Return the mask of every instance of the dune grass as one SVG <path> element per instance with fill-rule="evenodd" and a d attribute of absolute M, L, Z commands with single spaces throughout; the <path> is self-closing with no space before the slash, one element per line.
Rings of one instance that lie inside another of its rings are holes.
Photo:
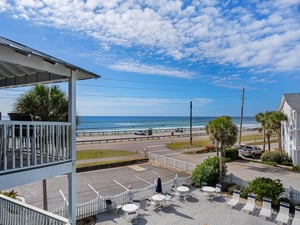
<path fill-rule="evenodd" d="M 100 158 L 107 158 L 111 157 L 124 156 L 133 155 L 136 153 L 132 151 L 119 150 L 105 149 L 97 149 L 95 150 L 85 150 L 77 151 L 76 155 L 76 159 L 78 160 L 82 160 Z"/>

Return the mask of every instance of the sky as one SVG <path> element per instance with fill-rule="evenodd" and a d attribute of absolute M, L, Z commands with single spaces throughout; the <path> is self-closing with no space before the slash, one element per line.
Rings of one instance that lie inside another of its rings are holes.
<path fill-rule="evenodd" d="M 244 116 L 253 116 L 260 112 L 278 110 L 283 93 L 299 93 L 300 81 L 300 0 L 218 0 L 188 0 L 184 1 L 174 0 L 12 0 L 0 0 L 0 36 L 13 40 L 100 75 L 98 80 L 77 81 L 77 115 L 113 116 L 190 116 L 190 101 L 193 106 L 192 112 L 194 116 L 237 116 L 241 115 L 242 91 L 244 87 Z M 19 96 L 30 88 L 12 88 L 10 89 L 0 89 L 0 110 L 4 115 L 13 110 L 13 104 Z M 66 91 L 66 84 L 60 84 L 61 89 Z"/>

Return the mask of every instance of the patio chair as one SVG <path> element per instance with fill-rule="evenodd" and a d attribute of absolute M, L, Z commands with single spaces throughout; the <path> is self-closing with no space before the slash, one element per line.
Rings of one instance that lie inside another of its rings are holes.
<path fill-rule="evenodd" d="M 137 212 L 128 212 L 127 214 L 126 212 L 126 217 L 129 222 L 135 221 L 133 223 L 133 224 L 137 224 L 137 220 L 138 214 Z"/>
<path fill-rule="evenodd" d="M 142 199 L 141 201 L 140 199 L 139 206 L 139 207 L 141 210 L 145 210 L 147 206 L 147 199 Z"/>
<path fill-rule="evenodd" d="M 122 210 L 122 205 L 121 204 L 117 204 L 115 201 L 111 201 L 112 207 L 113 212 L 116 214 L 118 214 L 121 210 L 122 212 L 121 208 Z"/>
<path fill-rule="evenodd" d="M 216 184 L 215 192 L 217 196 L 220 196 L 222 189 L 222 185 L 220 184 Z"/>
<path fill-rule="evenodd" d="M 233 193 L 232 198 L 228 201 L 227 205 L 231 208 L 232 208 L 236 207 L 239 203 L 240 199 L 240 192 L 238 190 L 234 190 Z"/>
<path fill-rule="evenodd" d="M 255 199 L 256 201 L 256 196 L 252 194 L 249 193 L 247 197 L 247 203 L 245 205 L 242 209 L 242 211 L 249 213 L 253 213 L 254 210 L 256 206 Z"/>
<path fill-rule="evenodd" d="M 201 182 L 200 191 L 202 192 L 206 195 L 208 194 L 202 190 L 202 187 L 207 186 L 207 182 Z"/>
<path fill-rule="evenodd" d="M 280 207 L 279 212 L 275 220 L 277 222 L 279 222 L 283 224 L 287 224 L 289 220 L 289 209 L 290 205 L 289 203 L 281 202 L 280 203 Z"/>
<path fill-rule="evenodd" d="M 271 203 L 272 202 L 271 199 L 264 197 L 263 200 L 262 207 L 260 211 L 259 216 L 265 219 L 270 219 L 271 217 L 272 212 Z"/>
<path fill-rule="evenodd" d="M 293 220 L 292 225 L 300 225 L 300 206 L 296 206 L 295 209 L 295 214 Z"/>

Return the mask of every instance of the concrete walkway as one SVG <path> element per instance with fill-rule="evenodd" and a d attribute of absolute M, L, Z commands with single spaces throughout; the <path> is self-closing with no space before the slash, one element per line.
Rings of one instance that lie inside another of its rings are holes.
<path fill-rule="evenodd" d="M 197 189 L 192 192 L 192 197 L 188 198 L 185 200 L 180 200 L 175 196 L 170 204 L 160 209 L 155 209 L 148 205 L 145 210 L 139 210 L 137 221 L 133 224 L 142 225 L 153 225 L 157 224 L 162 225 L 232 225 L 268 225 L 275 224 L 275 214 L 272 216 L 271 221 L 267 221 L 259 217 L 260 207 L 255 210 L 253 216 L 241 211 L 241 210 L 245 202 L 241 203 L 236 209 L 232 209 L 227 206 L 228 197 L 217 197 L 208 199 L 203 193 Z M 122 212 L 118 214 L 110 213 L 102 213 L 97 215 L 97 225 L 111 225 L 120 224 L 124 225 L 131 224 L 136 221 L 128 221 Z"/>

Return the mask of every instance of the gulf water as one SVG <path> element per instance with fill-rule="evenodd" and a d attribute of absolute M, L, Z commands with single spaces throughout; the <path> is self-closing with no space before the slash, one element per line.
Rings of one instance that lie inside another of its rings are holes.
<path fill-rule="evenodd" d="M 161 128 L 159 129 L 180 128 L 185 128 L 190 127 L 190 117 L 173 117 L 164 116 L 160 117 L 156 116 L 79 116 L 79 123 L 77 127 L 77 131 L 104 131 L 127 130 L 140 130 L 152 128 L 152 129 Z M 192 127 L 205 127 L 209 121 L 214 119 L 217 117 L 192 117 Z M 254 117 L 243 117 L 243 127 L 255 127 L 259 126 Z M 240 117 L 232 117 L 234 123 L 239 127 L 240 123 Z"/>

